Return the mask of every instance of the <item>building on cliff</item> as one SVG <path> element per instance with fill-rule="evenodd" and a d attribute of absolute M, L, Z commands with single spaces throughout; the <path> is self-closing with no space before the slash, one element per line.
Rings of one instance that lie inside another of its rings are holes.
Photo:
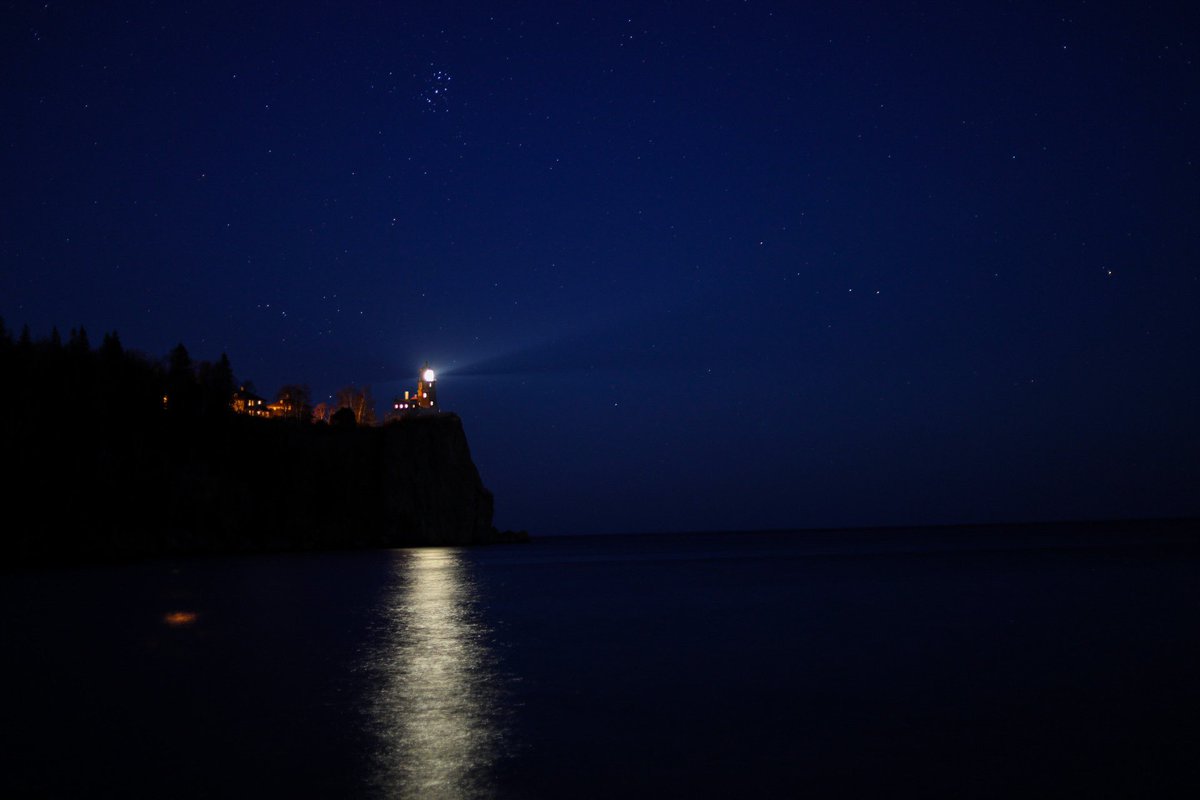
<path fill-rule="evenodd" d="M 231 410 L 236 413 L 255 417 L 309 421 L 312 411 L 308 404 L 306 387 L 303 395 L 298 395 L 293 387 L 285 387 L 276 401 L 270 402 L 250 391 L 243 385 L 233 392 L 229 406 Z"/>
<path fill-rule="evenodd" d="M 392 408 L 389 416 L 395 418 L 417 413 L 438 411 L 436 374 L 427 362 L 420 373 L 416 391 L 405 390 L 403 397 L 399 396 L 394 398 Z"/>
<path fill-rule="evenodd" d="M 275 402 L 267 404 L 267 415 L 273 418 L 289 418 L 298 417 L 301 412 L 300 406 L 297 402 L 290 398 L 285 397 L 280 399 Z"/>
<path fill-rule="evenodd" d="M 266 417 L 271 415 L 263 398 L 247 390 L 243 385 L 233 392 L 230 404 L 231 409 L 235 412 L 252 416 Z"/>

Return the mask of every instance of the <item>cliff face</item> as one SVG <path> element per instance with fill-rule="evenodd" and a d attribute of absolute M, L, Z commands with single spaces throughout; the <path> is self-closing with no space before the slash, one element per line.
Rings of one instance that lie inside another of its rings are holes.
<path fill-rule="evenodd" d="M 410 418 L 376 428 L 341 429 L 235 417 L 199 427 L 164 424 L 117 432 L 102 427 L 100 435 L 74 436 L 62 442 L 64 449 L 30 451 L 29 485 L 17 486 L 6 506 L 16 535 L 9 537 L 8 553 L 18 560 L 93 559 L 183 553 L 215 553 L 427 545 L 461 545 L 520 540 L 522 535 L 501 534 L 492 527 L 493 501 L 472 460 L 461 420 L 451 413 Z M 50 485 L 31 476 L 54 471 L 59 479 Z"/>
<path fill-rule="evenodd" d="M 492 494 L 485 488 L 470 455 L 468 444 L 460 419 L 453 414 L 441 414 L 430 417 L 417 417 L 385 426 L 382 430 L 382 501 L 385 534 L 391 541 L 427 544 L 472 544 L 494 540 Z"/>

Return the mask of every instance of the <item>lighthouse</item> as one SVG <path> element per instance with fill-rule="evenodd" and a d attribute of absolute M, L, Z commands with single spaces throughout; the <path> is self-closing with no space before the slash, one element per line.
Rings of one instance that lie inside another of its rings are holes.
<path fill-rule="evenodd" d="M 438 411 L 435 371 L 426 363 L 419 374 L 417 387 L 415 392 L 406 390 L 402 397 L 398 396 L 394 399 L 392 411 L 388 415 L 390 419 L 399 419 L 428 411 L 433 412 Z"/>
<path fill-rule="evenodd" d="M 421 372 L 416 394 L 416 400 L 419 407 L 436 410 L 437 406 L 436 377 L 435 371 L 429 367 L 428 361 Z"/>

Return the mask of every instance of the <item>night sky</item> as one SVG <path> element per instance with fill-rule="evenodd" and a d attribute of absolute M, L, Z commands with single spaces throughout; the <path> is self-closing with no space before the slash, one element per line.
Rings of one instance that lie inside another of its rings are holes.
<path fill-rule="evenodd" d="M 270 396 L 284 383 L 308 383 L 319 401 L 348 384 L 370 384 L 379 406 L 414 383 L 425 360 L 439 371 L 439 401 L 462 416 L 481 477 L 496 494 L 496 524 L 536 534 L 943 523 L 1200 514 L 1200 23 L 1192 4 L 659 2 L 617 3 L 8 3 L 0 7 L 0 313 L 9 329 L 85 326 L 94 342 L 115 328 L 126 346 L 159 358 L 181 341 L 197 360 L 229 355 L 237 377 Z"/>

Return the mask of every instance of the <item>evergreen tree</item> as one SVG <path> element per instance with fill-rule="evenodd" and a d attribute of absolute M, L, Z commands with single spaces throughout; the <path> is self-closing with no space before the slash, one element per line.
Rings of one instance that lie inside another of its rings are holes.
<path fill-rule="evenodd" d="M 110 333 L 105 334 L 99 351 L 101 356 L 104 361 L 114 363 L 120 359 L 124 353 L 117 331 L 114 330 Z"/>
<path fill-rule="evenodd" d="M 223 353 L 217 363 L 202 362 L 198 371 L 198 378 L 202 400 L 202 413 L 206 416 L 219 416 L 228 412 L 234 388 L 234 378 L 227 355 Z"/>
<path fill-rule="evenodd" d="M 186 417 L 195 415 L 199 410 L 199 386 L 197 382 L 194 366 L 186 347 L 181 342 L 169 353 L 165 391 L 165 404 L 167 409 L 173 416 Z"/>
<path fill-rule="evenodd" d="M 86 353 L 90 352 L 90 345 L 85 328 L 81 326 L 78 330 L 71 328 L 67 348 L 76 354 Z"/>
<path fill-rule="evenodd" d="M 216 365 L 213 378 L 213 389 L 216 401 L 222 410 L 227 410 L 231 401 L 233 392 L 236 386 L 236 382 L 228 356 L 223 351 Z"/>

